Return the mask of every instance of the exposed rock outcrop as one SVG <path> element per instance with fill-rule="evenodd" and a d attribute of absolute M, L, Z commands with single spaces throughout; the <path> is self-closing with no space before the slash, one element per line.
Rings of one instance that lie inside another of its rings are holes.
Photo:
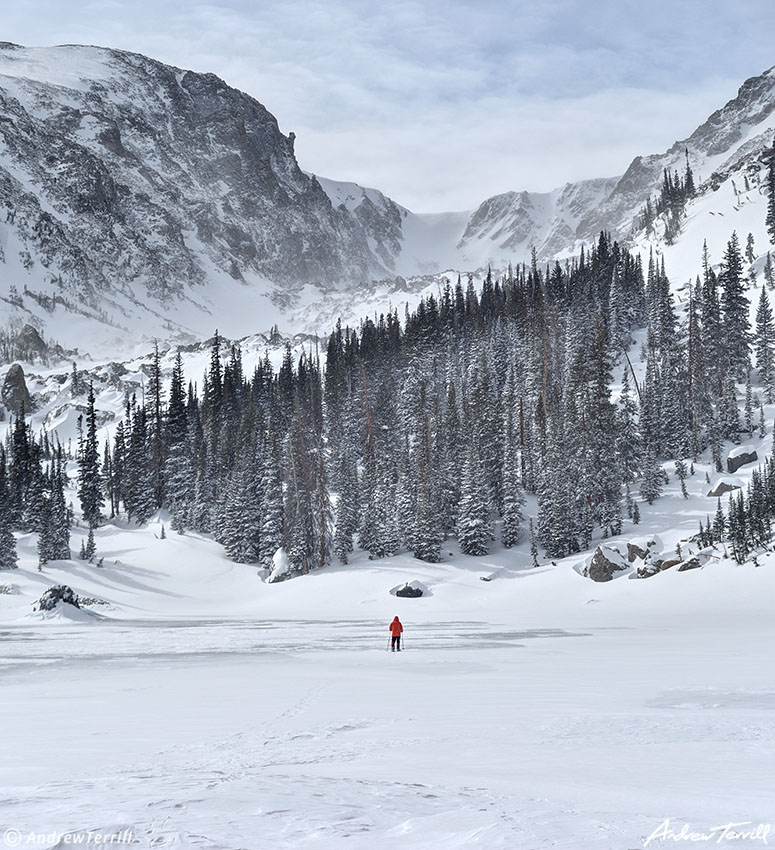
<path fill-rule="evenodd" d="M 13 363 L 7 372 L 0 391 L 0 399 L 5 407 L 17 417 L 23 412 L 29 412 L 33 409 L 32 400 L 26 384 L 23 368 L 17 363 Z"/>

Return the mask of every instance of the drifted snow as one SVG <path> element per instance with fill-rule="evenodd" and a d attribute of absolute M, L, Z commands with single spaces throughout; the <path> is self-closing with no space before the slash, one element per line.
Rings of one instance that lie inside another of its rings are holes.
<path fill-rule="evenodd" d="M 698 829 L 735 819 L 769 823 L 775 767 L 774 694 L 769 682 L 775 596 L 775 554 L 738 567 L 714 549 L 702 568 L 680 573 L 672 569 L 640 581 L 591 582 L 576 572 L 589 553 L 533 568 L 526 544 L 476 559 L 445 545 L 443 564 L 426 564 L 406 555 L 374 561 L 357 551 L 348 567 L 335 566 L 278 584 L 262 582 L 255 565 L 232 564 L 208 535 L 161 533 L 162 515 L 141 529 L 107 523 L 95 533 L 101 568 L 76 559 L 37 569 L 35 535 L 20 536 L 20 569 L 7 573 L 19 592 L 0 596 L 2 723 L 6 731 L 0 773 L 4 823 L 26 831 L 79 831 L 99 825 L 130 826 L 140 847 L 351 847 L 360 850 L 591 848 L 637 848 L 666 818 Z M 651 541 L 659 529 L 665 553 L 682 541 L 685 557 L 698 554 L 686 538 L 715 503 L 703 496 L 705 466 L 698 464 L 685 501 L 674 478 L 661 499 L 643 509 L 643 522 L 606 543 L 623 551 L 627 541 Z M 108 602 L 88 623 L 30 620 L 31 605 L 48 585 L 61 583 Z M 405 626 L 405 653 L 386 653 L 388 624 L 397 613 Z M 410 579 L 431 590 L 420 600 L 396 598 L 390 591 Z M 87 529 L 75 528 L 70 546 L 76 552 Z"/>

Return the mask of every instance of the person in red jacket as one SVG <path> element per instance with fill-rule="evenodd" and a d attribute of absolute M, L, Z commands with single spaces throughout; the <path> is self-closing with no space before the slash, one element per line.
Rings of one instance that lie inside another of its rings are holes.
<path fill-rule="evenodd" d="M 403 627 L 397 615 L 396 615 L 388 627 L 392 637 L 391 644 L 391 651 L 401 651 L 401 635 L 403 631 Z"/>

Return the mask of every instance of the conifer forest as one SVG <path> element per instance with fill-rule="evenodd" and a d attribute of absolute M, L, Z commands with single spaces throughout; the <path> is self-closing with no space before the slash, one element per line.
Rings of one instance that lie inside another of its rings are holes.
<path fill-rule="evenodd" d="M 496 538 L 507 548 L 529 538 L 533 558 L 557 558 L 588 549 L 593 539 L 618 535 L 659 497 L 671 468 L 682 483 L 705 451 L 722 471 L 722 444 L 766 427 L 762 405 L 775 395 L 775 329 L 768 285 L 751 290 L 739 237 L 733 232 L 716 272 L 705 249 L 695 281 L 677 307 L 664 264 L 651 257 L 647 266 L 603 232 L 593 247 L 571 261 L 540 267 L 534 260 L 499 277 L 488 274 L 480 291 L 459 277 L 400 317 L 395 310 L 364 321 L 356 329 L 337 325 L 325 345 L 308 344 L 295 353 L 287 343 L 282 364 L 275 370 L 267 354 L 251 375 L 243 372 L 240 350 L 215 333 L 205 376 L 186 378 L 179 353 L 166 391 L 157 347 L 145 398 L 129 397 L 112 441 L 99 445 L 92 391 L 73 370 L 73 391 L 86 394 L 87 406 L 76 450 L 79 514 L 92 531 L 104 518 L 120 516 L 141 525 L 161 506 L 170 510 L 173 531 L 211 532 L 232 560 L 271 569 L 278 549 L 287 553 L 286 577 L 321 568 L 336 558 L 345 565 L 355 546 L 377 559 L 404 550 L 429 563 L 443 559 L 444 540 L 455 537 L 463 554 L 485 555 Z M 37 435 L 18 416 L 0 454 L 0 556 L 7 567 L 15 563 L 13 530 L 39 531 L 39 562 L 67 556 L 73 508 L 65 506 L 66 452 L 46 434 Z M 740 492 L 697 529 L 699 543 L 728 540 L 737 559 L 770 538 L 775 502 L 775 479 L 769 461 L 753 477 L 747 493 Z M 525 520 L 525 499 L 535 499 L 535 519 Z M 758 302 L 754 332 L 749 325 L 750 300 Z M 95 554 L 92 533 L 81 557 Z"/>

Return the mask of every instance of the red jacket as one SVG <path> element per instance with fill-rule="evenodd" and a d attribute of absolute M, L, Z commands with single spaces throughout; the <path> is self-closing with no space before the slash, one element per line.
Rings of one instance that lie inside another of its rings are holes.
<path fill-rule="evenodd" d="M 397 616 L 396 616 L 389 626 L 389 630 L 394 637 L 400 636 L 403 630 L 403 627 Z"/>

